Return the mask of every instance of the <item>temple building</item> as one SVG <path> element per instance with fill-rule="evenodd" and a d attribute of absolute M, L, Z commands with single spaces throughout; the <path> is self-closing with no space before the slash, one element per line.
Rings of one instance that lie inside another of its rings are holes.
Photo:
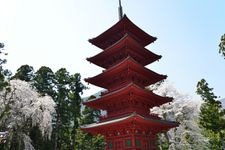
<path fill-rule="evenodd" d="M 103 51 L 93 57 L 87 58 L 88 61 L 103 68 L 103 72 L 93 77 L 85 79 L 85 81 L 96 86 L 106 89 L 106 91 L 101 93 L 101 97 L 84 102 L 84 105 L 93 108 L 106 111 L 106 114 L 100 117 L 98 122 L 93 124 L 85 125 L 81 128 L 85 131 L 94 135 L 103 135 L 106 143 L 105 150 L 156 150 L 156 139 L 158 133 L 166 132 L 172 128 L 178 126 L 178 123 L 169 121 L 162 120 L 158 115 L 151 113 L 150 110 L 152 107 L 159 106 L 166 103 L 171 102 L 174 98 L 158 96 L 146 88 L 150 85 L 154 84 L 167 78 L 167 76 L 159 74 L 145 67 L 145 66 L 158 60 L 162 57 L 154 53 L 145 48 L 148 45 L 154 42 L 156 38 L 148 34 L 137 26 L 125 15 L 122 16 L 120 16 L 120 20 L 110 28 L 95 38 L 89 40 L 89 42 L 103 50 Z"/>

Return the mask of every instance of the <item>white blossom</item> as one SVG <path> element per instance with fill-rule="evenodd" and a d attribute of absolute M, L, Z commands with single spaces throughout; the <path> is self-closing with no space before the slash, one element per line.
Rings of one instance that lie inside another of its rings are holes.
<path fill-rule="evenodd" d="M 23 138 L 25 147 L 32 150 L 31 140 L 27 133 L 31 126 L 37 126 L 40 130 L 43 136 L 50 138 L 52 130 L 52 114 L 55 113 L 55 108 L 56 104 L 50 96 L 40 96 L 36 90 L 28 83 L 24 81 L 18 80 L 10 80 L 10 87 L 12 91 L 8 92 L 4 90 L 0 92 L 0 113 L 3 117 L 0 120 L 0 128 L 5 127 L 9 131 L 9 135 L 12 135 L 15 130 L 19 136 Z"/>
<path fill-rule="evenodd" d="M 23 134 L 24 150 L 35 150 L 31 143 L 32 142 L 29 136 L 25 134 Z"/>
<path fill-rule="evenodd" d="M 156 107 L 150 110 L 154 113 L 159 114 L 159 116 L 166 120 L 175 121 L 179 122 L 181 124 L 176 128 L 174 128 L 170 130 L 165 134 L 160 136 L 160 140 L 162 141 L 166 139 L 165 137 L 166 135 L 169 140 L 169 150 L 173 150 L 194 149 L 203 150 L 207 148 L 206 146 L 207 144 L 207 139 L 201 134 L 202 132 L 200 128 L 198 126 L 198 119 L 199 109 L 201 102 L 198 100 L 193 100 L 189 95 L 185 94 L 183 94 L 177 90 L 167 81 L 163 83 L 158 87 L 151 86 L 150 88 L 155 90 L 152 91 L 157 94 L 165 97 L 165 96 L 174 98 L 173 102 L 165 104 L 159 107 Z"/>

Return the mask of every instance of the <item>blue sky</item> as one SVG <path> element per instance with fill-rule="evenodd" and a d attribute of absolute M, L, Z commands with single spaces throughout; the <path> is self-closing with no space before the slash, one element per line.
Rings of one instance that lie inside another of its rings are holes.
<path fill-rule="evenodd" d="M 0 42 L 4 42 L 9 55 L 7 56 L 8 62 L 6 67 L 14 72 L 19 67 L 24 64 L 28 64 L 37 69 L 41 66 L 49 66 L 54 71 L 62 67 L 66 68 L 72 73 L 80 72 L 83 78 L 90 77 L 100 73 L 102 69 L 86 61 L 85 59 L 102 51 L 89 43 L 88 39 L 95 37 L 110 27 L 118 21 L 118 0 L 18 0 L 0 0 L 0 16 L 1 20 L 0 27 Z M 123 9 L 127 16 L 137 25 L 148 33 L 158 38 L 156 42 L 147 46 L 148 49 L 158 54 L 163 56 L 161 60 L 147 67 L 161 74 L 167 74 L 170 82 L 180 91 L 195 96 L 196 84 L 200 79 L 205 78 L 218 96 L 225 97 L 225 61 L 218 53 L 218 46 L 221 35 L 225 32 L 225 0 L 171 0 L 166 1 L 160 0 L 156 1 L 150 0 L 122 0 Z M 101 89 L 90 85 L 90 90 L 85 91 L 84 97 L 96 92 Z"/>

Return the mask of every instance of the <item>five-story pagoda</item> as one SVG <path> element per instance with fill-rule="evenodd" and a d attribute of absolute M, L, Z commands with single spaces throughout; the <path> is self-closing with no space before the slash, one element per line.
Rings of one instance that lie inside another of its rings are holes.
<path fill-rule="evenodd" d="M 95 99 L 84 102 L 84 104 L 90 107 L 101 110 L 105 110 L 107 114 L 101 117 L 98 123 L 86 125 L 82 127 L 83 130 L 94 135 L 100 134 L 104 136 L 106 143 L 105 150 L 152 150 L 156 149 L 156 137 L 157 133 L 169 131 L 169 129 L 177 126 L 177 123 L 163 120 L 155 114 L 150 113 L 150 108 L 164 104 L 172 101 L 172 98 L 159 96 L 146 89 L 146 87 L 157 82 L 164 80 L 167 76 L 159 74 L 148 69 L 145 66 L 161 58 L 161 56 L 155 54 L 145 48 L 149 44 L 155 41 L 156 39 L 143 31 L 128 19 L 126 15 L 122 16 L 122 11 L 121 4 L 119 8 L 120 12 L 120 20 L 110 28 L 95 38 L 88 41 L 103 50 L 101 53 L 86 59 L 89 61 L 105 69 L 102 73 L 93 77 L 85 79 L 85 81 L 94 85 L 107 89 L 106 92 L 103 92 L 100 97 Z"/>

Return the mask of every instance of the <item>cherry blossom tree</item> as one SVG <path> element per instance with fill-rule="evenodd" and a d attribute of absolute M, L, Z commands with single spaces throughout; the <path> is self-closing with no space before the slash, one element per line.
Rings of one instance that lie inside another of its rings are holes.
<path fill-rule="evenodd" d="M 7 147 L 3 147 L 6 149 L 12 149 L 16 147 L 21 147 L 26 150 L 30 150 L 34 149 L 32 145 L 32 142 L 29 136 L 30 129 L 35 126 L 37 126 L 41 132 L 43 137 L 47 138 L 51 138 L 52 126 L 52 116 L 55 112 L 55 103 L 51 97 L 46 95 L 47 96 L 40 96 L 38 92 L 28 83 L 24 81 L 18 80 L 11 80 L 9 83 L 10 90 L 4 90 L 0 91 L 0 128 L 8 131 L 8 142 Z"/>
<path fill-rule="evenodd" d="M 168 97 L 172 97 L 174 98 L 173 102 L 169 103 L 167 103 L 159 107 L 156 107 L 150 110 L 154 113 L 159 114 L 160 117 L 166 120 L 175 121 L 179 122 L 181 124 L 176 128 L 174 128 L 165 133 L 159 135 L 159 149 L 164 150 L 162 149 L 171 150 L 175 150 L 194 149 L 203 150 L 207 149 L 206 145 L 207 145 L 208 140 L 203 136 L 201 130 L 198 125 L 199 108 L 201 104 L 199 100 L 193 100 L 193 98 L 186 94 L 183 94 L 176 89 L 167 81 L 166 81 L 159 85 L 153 86 L 150 88 L 154 91 L 153 92 L 164 97 L 166 96 Z"/>

